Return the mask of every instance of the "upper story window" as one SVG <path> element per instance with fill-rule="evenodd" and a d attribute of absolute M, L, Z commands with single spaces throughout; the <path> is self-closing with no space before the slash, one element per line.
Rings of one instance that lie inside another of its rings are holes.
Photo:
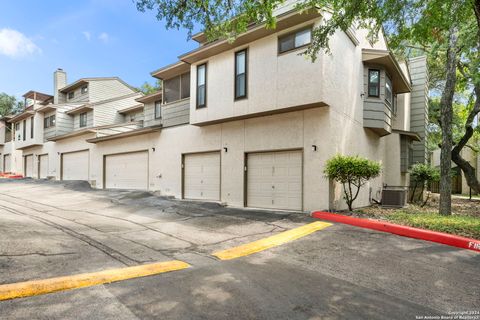
<path fill-rule="evenodd" d="M 235 99 L 247 98 L 247 49 L 245 49 L 235 53 Z"/>
<path fill-rule="evenodd" d="M 82 86 L 81 89 L 81 94 L 86 94 L 88 91 L 88 86 L 86 85 L 84 86 Z"/>
<path fill-rule="evenodd" d="M 385 78 L 386 79 L 385 88 L 385 100 L 391 107 L 393 103 L 393 95 L 392 82 L 389 76 L 387 74 Z"/>
<path fill-rule="evenodd" d="M 23 120 L 22 129 L 23 127 L 23 141 L 27 140 L 26 139 L 26 120 Z"/>
<path fill-rule="evenodd" d="M 83 114 L 82 112 L 79 116 L 80 120 L 79 118 L 80 123 L 79 126 L 82 127 L 86 127 L 87 125 L 87 114 L 85 111 Z"/>
<path fill-rule="evenodd" d="M 197 65 L 197 75 L 196 106 L 197 108 L 201 108 L 206 107 L 206 88 L 207 68 L 207 64 Z"/>
<path fill-rule="evenodd" d="M 34 137 L 34 117 L 31 117 L 30 120 L 30 126 L 31 132 L 30 132 L 31 134 L 30 135 L 32 140 Z"/>
<path fill-rule="evenodd" d="M 155 119 L 160 119 L 161 117 L 161 101 L 155 101 L 154 114 L 155 112 Z"/>
<path fill-rule="evenodd" d="M 369 69 L 368 72 L 368 96 L 371 97 L 379 97 L 380 95 L 380 70 L 374 69 Z"/>
<path fill-rule="evenodd" d="M 282 53 L 307 46 L 311 43 L 311 37 L 312 29 L 309 25 L 309 27 L 284 35 L 280 36 L 278 40 L 278 53 Z"/>
<path fill-rule="evenodd" d="M 68 99 L 73 99 L 75 97 L 75 93 L 76 92 L 72 91 L 68 93 Z"/>
<path fill-rule="evenodd" d="M 55 125 L 55 115 L 50 115 L 52 116 L 45 117 L 44 120 L 44 128 L 54 127 Z"/>
<path fill-rule="evenodd" d="M 168 79 L 163 82 L 164 90 L 164 102 L 167 103 L 172 102 L 190 97 L 190 73 L 185 73 L 170 79 Z"/>

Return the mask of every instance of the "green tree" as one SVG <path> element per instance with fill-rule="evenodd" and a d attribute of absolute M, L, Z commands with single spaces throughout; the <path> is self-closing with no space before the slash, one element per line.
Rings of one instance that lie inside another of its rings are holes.
<path fill-rule="evenodd" d="M 6 116 L 10 114 L 14 114 L 22 111 L 24 106 L 23 102 L 16 99 L 15 96 L 11 96 L 7 94 L 2 92 L 1 94 L 0 92 L 0 117 L 2 117 Z"/>
<path fill-rule="evenodd" d="M 374 42 L 379 36 L 381 30 L 385 34 L 391 49 L 407 56 L 420 52 L 427 54 L 429 65 L 439 81 L 435 85 L 439 90 L 440 101 L 441 157 L 440 202 L 439 212 L 446 215 L 451 214 L 451 185 L 450 166 L 452 160 L 462 169 L 471 188 L 480 192 L 480 185 L 474 175 L 474 168 L 461 157 L 460 153 L 473 135 L 475 124 L 474 119 L 480 112 L 480 74 L 478 70 L 480 63 L 480 0 L 457 0 L 453 1 L 437 0 L 307 0 L 297 3 L 298 10 L 322 9 L 324 14 L 323 23 L 313 29 L 311 45 L 305 51 L 314 61 L 321 51 L 329 52 L 329 40 L 334 33 L 340 30 L 345 31 L 354 24 L 369 31 L 369 38 Z M 249 25 L 264 23 L 267 28 L 275 28 L 276 20 L 273 11 L 285 2 L 281 0 L 266 0 L 262 1 L 248 0 L 243 1 L 135 0 L 138 11 L 155 10 L 158 19 L 165 20 L 167 28 L 186 28 L 190 35 L 196 25 L 204 26 L 207 39 L 212 40 L 220 38 L 234 40 L 237 35 L 247 30 Z M 465 133 L 453 149 L 452 123 L 455 94 L 459 84 L 470 88 L 475 101 L 464 124 Z"/>
<path fill-rule="evenodd" d="M 344 198 L 350 211 L 353 210 L 353 203 L 358 197 L 361 187 L 369 180 L 378 176 L 381 171 L 381 165 L 377 162 L 356 156 L 348 156 L 336 155 L 336 156 L 328 160 L 325 166 L 324 173 L 327 178 L 342 184 L 344 192 Z"/>
<path fill-rule="evenodd" d="M 162 84 L 161 80 L 156 80 L 156 81 L 153 85 L 146 81 L 138 88 L 137 89 L 137 90 L 142 92 L 146 95 L 154 93 L 162 89 Z"/>

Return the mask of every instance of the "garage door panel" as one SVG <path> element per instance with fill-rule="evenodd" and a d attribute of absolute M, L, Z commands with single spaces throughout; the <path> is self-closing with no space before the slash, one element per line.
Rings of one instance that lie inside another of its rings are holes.
<path fill-rule="evenodd" d="M 211 153 L 190 154 L 184 155 L 184 198 L 188 199 L 220 201 L 220 153 L 216 152 Z"/>
<path fill-rule="evenodd" d="M 89 181 L 89 150 L 84 150 L 86 151 L 82 151 L 67 153 L 62 154 L 62 180 L 82 180 Z"/>
<path fill-rule="evenodd" d="M 33 177 L 33 155 L 29 155 L 24 157 L 24 176 L 27 177 Z"/>
<path fill-rule="evenodd" d="M 9 153 L 8 155 L 4 155 L 3 171 L 6 172 L 11 172 L 11 156 Z"/>
<path fill-rule="evenodd" d="M 143 151 L 141 152 L 136 152 L 114 155 L 107 155 L 105 158 L 105 188 L 120 189 L 148 190 L 148 151 Z"/>
<path fill-rule="evenodd" d="M 301 151 L 281 151 L 277 152 L 255 153 L 247 154 L 247 206 L 275 209 L 302 210 L 302 177 L 303 173 L 302 166 L 302 155 Z"/>
<path fill-rule="evenodd" d="M 46 179 L 48 175 L 48 155 L 40 155 L 39 158 L 39 178 L 42 179 Z"/>

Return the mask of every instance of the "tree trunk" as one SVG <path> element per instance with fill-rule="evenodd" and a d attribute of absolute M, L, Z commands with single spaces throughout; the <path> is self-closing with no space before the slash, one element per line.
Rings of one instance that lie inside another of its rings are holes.
<path fill-rule="evenodd" d="M 453 26 L 449 32 L 449 42 L 447 51 L 446 74 L 446 80 L 445 87 L 442 94 L 440 106 L 441 115 L 442 139 L 440 161 L 440 191 L 439 213 L 442 215 L 451 215 L 451 195 L 452 191 L 451 180 L 451 164 L 453 140 L 452 129 L 453 107 L 452 108 L 453 99 L 457 77 L 456 78 L 457 52 L 456 48 L 457 42 L 457 28 Z"/>
<path fill-rule="evenodd" d="M 474 131 L 473 124 L 475 118 L 480 112 L 480 84 L 476 83 L 474 90 L 476 97 L 475 103 L 473 108 L 469 114 L 466 121 L 465 126 L 465 132 L 463 136 L 460 140 L 458 144 L 452 149 L 452 159 L 457 166 L 462 170 L 465 176 L 468 186 L 472 189 L 477 193 L 480 193 L 480 181 L 477 179 L 475 169 L 472 165 L 461 156 L 461 151 L 465 146 L 473 135 Z"/>

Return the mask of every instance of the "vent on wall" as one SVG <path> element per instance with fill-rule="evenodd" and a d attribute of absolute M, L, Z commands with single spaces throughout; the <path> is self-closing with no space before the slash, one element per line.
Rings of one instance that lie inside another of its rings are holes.
<path fill-rule="evenodd" d="M 393 207 L 400 208 L 405 206 L 406 204 L 407 191 L 404 189 L 396 189 L 384 188 L 382 191 L 382 200 L 381 202 L 382 206 L 387 207 Z"/>

